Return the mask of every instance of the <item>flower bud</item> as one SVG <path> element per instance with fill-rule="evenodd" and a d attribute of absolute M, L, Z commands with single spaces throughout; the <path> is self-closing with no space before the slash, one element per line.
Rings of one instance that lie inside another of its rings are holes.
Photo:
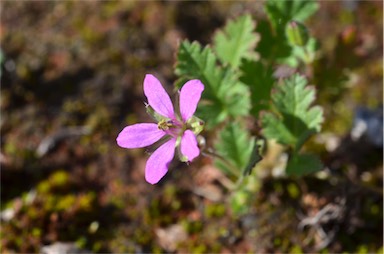
<path fill-rule="evenodd" d="M 285 30 L 286 36 L 290 45 L 295 46 L 305 46 L 309 38 L 308 32 L 305 26 L 302 24 L 296 21 L 291 21 L 287 23 Z"/>
<path fill-rule="evenodd" d="M 203 131 L 204 127 L 204 121 L 203 121 L 197 117 L 196 116 L 192 116 L 187 122 L 194 134 L 197 135 L 201 132 Z"/>
<path fill-rule="evenodd" d="M 204 149 L 206 146 L 206 141 L 204 137 L 200 135 L 198 135 L 197 138 L 198 145 L 200 149 Z"/>

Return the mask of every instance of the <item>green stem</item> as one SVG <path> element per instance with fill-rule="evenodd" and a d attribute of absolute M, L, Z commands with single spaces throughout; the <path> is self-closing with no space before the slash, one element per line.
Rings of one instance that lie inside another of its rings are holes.
<path fill-rule="evenodd" d="M 311 63 L 311 57 L 310 53 L 306 47 L 304 46 L 302 46 L 304 53 L 304 61 L 306 65 L 310 65 Z"/>
<path fill-rule="evenodd" d="M 235 167 L 234 167 L 232 163 L 222 156 L 218 154 L 210 149 L 205 150 L 207 151 L 201 152 L 205 155 L 213 157 L 218 159 L 224 163 L 227 167 L 229 170 L 229 172 L 238 178 L 239 178 L 239 170 Z"/>

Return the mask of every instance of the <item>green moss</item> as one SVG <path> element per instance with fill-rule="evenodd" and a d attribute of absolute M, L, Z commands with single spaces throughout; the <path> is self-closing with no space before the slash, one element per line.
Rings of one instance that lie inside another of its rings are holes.
<path fill-rule="evenodd" d="M 365 254 L 369 253 L 368 247 L 365 245 L 360 245 L 359 247 L 358 245 L 357 252 L 359 254 Z"/>
<path fill-rule="evenodd" d="M 289 251 L 289 253 L 296 254 L 302 254 L 303 252 L 302 248 L 298 245 L 295 245 L 291 247 Z"/>
<path fill-rule="evenodd" d="M 205 253 L 207 252 L 207 248 L 206 246 L 202 244 L 198 244 L 197 246 L 193 247 L 192 252 L 192 253 L 196 254 L 200 254 Z"/>
<path fill-rule="evenodd" d="M 47 193 L 48 193 L 50 189 L 50 185 L 48 181 L 44 181 L 40 183 L 39 183 L 37 187 L 37 191 L 42 194 Z"/>
<path fill-rule="evenodd" d="M 233 214 L 239 215 L 243 214 L 247 212 L 249 208 L 248 204 L 249 200 L 249 192 L 248 192 L 244 190 L 240 190 L 235 192 L 230 196 L 230 203 L 232 210 L 235 213 Z"/>
<path fill-rule="evenodd" d="M 45 197 L 44 196 L 45 202 L 43 204 L 43 208 L 44 210 L 49 211 L 53 210 L 56 204 L 56 198 L 54 197 L 55 196 L 49 195 Z"/>
<path fill-rule="evenodd" d="M 27 215 L 31 220 L 32 218 L 32 220 L 37 218 L 39 217 L 41 212 L 36 208 L 37 207 L 32 206 L 28 209 L 27 210 Z"/>
<path fill-rule="evenodd" d="M 208 204 L 210 205 L 206 205 L 204 210 L 204 214 L 207 218 L 222 217 L 225 213 L 226 209 L 224 205 L 222 204 Z"/>
<path fill-rule="evenodd" d="M 17 155 L 18 151 L 16 144 L 12 142 L 6 142 L 4 146 L 4 150 L 5 154 L 11 155 L 12 156 Z"/>
<path fill-rule="evenodd" d="M 323 254 L 329 254 L 330 253 L 328 248 L 324 248 L 326 249 L 321 250 L 320 253 Z"/>
<path fill-rule="evenodd" d="M 83 210 L 91 210 L 93 206 L 96 196 L 97 195 L 93 192 L 86 192 L 88 193 L 79 196 L 78 201 L 79 208 Z"/>
<path fill-rule="evenodd" d="M 166 185 L 164 189 L 164 193 L 163 195 L 166 201 L 167 200 L 174 200 L 177 192 L 176 186 L 168 184 L 169 185 Z"/>
<path fill-rule="evenodd" d="M 215 253 L 220 253 L 221 251 L 222 246 L 221 244 L 217 242 L 213 242 L 211 246 L 210 247 L 211 251 L 210 249 L 210 252 Z"/>
<path fill-rule="evenodd" d="M 50 178 L 50 183 L 53 185 L 51 186 L 60 187 L 65 186 L 69 181 L 69 176 L 67 172 L 63 170 L 62 170 L 55 172 Z"/>
<path fill-rule="evenodd" d="M 171 204 L 171 208 L 174 210 L 179 210 L 181 207 L 181 202 L 178 200 L 174 200 Z"/>
<path fill-rule="evenodd" d="M 74 206 L 74 205 L 76 201 L 76 197 L 72 194 L 70 194 L 60 197 L 56 197 L 57 204 L 55 208 L 56 211 L 64 211 Z"/>
<path fill-rule="evenodd" d="M 85 247 L 87 243 L 87 238 L 83 236 L 82 236 L 76 240 L 75 243 L 76 246 L 81 249 Z"/>
<path fill-rule="evenodd" d="M 370 210 L 371 214 L 376 215 L 378 215 L 380 212 L 380 207 L 376 204 L 372 204 L 370 208 Z"/>
<path fill-rule="evenodd" d="M 145 230 L 141 228 L 137 228 L 134 233 L 133 237 L 134 241 L 142 245 L 146 245 L 147 244 L 151 241 L 152 235 L 148 232 Z"/>
<path fill-rule="evenodd" d="M 299 197 L 300 193 L 300 191 L 297 185 L 293 183 L 289 183 L 287 187 L 288 192 L 291 198 L 296 199 Z"/>
<path fill-rule="evenodd" d="M 31 235 L 35 237 L 39 237 L 43 234 L 42 233 L 40 228 L 33 228 L 32 231 Z"/>
<path fill-rule="evenodd" d="M 283 194 L 284 192 L 284 188 L 281 182 L 275 182 L 273 186 L 274 186 L 275 193 L 276 192 L 280 194 Z"/>
<path fill-rule="evenodd" d="M 282 242 L 281 238 L 278 237 L 273 240 L 274 246 L 278 247 L 281 246 Z"/>
<path fill-rule="evenodd" d="M 152 249 L 152 253 L 155 254 L 157 254 L 164 253 L 162 249 L 160 247 L 156 246 L 155 245 Z"/>
<path fill-rule="evenodd" d="M 96 241 L 98 242 L 93 243 L 92 248 L 93 251 L 97 253 L 98 252 L 99 252 L 102 247 L 103 243 L 102 245 L 102 242 Z"/>
<path fill-rule="evenodd" d="M 182 220 L 182 224 L 184 228 L 188 233 L 188 234 L 192 234 L 199 233 L 202 231 L 203 227 L 203 223 L 200 221 L 188 221 L 184 220 L 183 222 Z"/>

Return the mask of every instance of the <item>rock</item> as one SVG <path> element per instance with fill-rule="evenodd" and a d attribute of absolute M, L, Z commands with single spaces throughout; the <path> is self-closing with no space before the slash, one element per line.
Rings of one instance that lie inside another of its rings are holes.
<path fill-rule="evenodd" d="M 80 249 L 73 243 L 69 243 L 57 242 L 50 245 L 43 246 L 41 249 L 41 253 L 44 254 L 70 254 L 89 253 L 93 253 L 87 250 Z"/>

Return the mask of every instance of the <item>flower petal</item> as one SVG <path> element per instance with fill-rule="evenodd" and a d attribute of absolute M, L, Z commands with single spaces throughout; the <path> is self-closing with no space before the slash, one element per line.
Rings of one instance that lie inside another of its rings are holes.
<path fill-rule="evenodd" d="M 197 141 L 196 137 L 192 131 L 190 130 L 186 130 L 183 135 L 181 140 L 181 144 L 180 146 L 182 155 L 186 156 L 189 162 L 190 161 L 191 161 L 195 158 L 200 154 L 200 152 Z"/>
<path fill-rule="evenodd" d="M 175 150 L 175 145 L 176 139 L 172 139 L 162 145 L 151 155 L 146 164 L 145 173 L 145 178 L 147 182 L 151 184 L 155 184 L 160 181 L 161 178 L 167 173 L 169 164 L 172 160 L 174 156 Z"/>
<path fill-rule="evenodd" d="M 144 93 L 147 98 L 149 105 L 158 113 L 166 117 L 173 119 L 174 117 L 174 109 L 171 100 L 169 96 L 157 78 L 150 74 L 145 75 L 144 84 Z"/>
<path fill-rule="evenodd" d="M 187 121 L 195 112 L 202 93 L 204 89 L 204 86 L 200 80 L 194 79 L 196 80 L 191 80 L 185 83 L 180 92 L 180 99 L 179 103 L 180 107 L 180 112 L 182 117 L 184 121 Z"/>
<path fill-rule="evenodd" d="M 116 140 L 119 146 L 125 148 L 139 148 L 148 146 L 154 143 L 164 136 L 166 133 L 158 128 L 157 124 L 151 123 L 139 123 L 141 124 L 136 124 L 125 127 L 119 134 Z"/>

